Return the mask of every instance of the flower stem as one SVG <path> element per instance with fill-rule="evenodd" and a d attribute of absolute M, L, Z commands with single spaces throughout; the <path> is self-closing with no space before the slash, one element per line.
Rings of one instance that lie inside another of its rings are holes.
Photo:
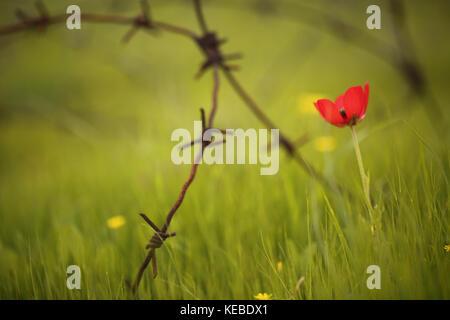
<path fill-rule="evenodd" d="M 359 168 L 361 178 L 364 192 L 366 204 L 368 208 L 370 218 L 372 226 L 372 233 L 375 234 L 374 211 L 371 201 L 370 196 L 370 180 L 364 169 L 364 167 L 358 140 L 354 126 L 350 126 L 351 131 L 357 160 Z"/>

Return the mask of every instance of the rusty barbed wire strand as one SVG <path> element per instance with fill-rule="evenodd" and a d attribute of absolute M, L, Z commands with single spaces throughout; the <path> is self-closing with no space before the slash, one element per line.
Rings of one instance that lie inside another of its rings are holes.
<path fill-rule="evenodd" d="M 155 250 L 161 247 L 163 243 L 166 239 L 175 235 L 175 233 L 168 234 L 167 232 L 174 215 L 180 207 L 184 199 L 186 192 L 193 181 L 196 175 L 199 163 L 203 153 L 204 149 L 214 143 L 203 143 L 200 151 L 191 167 L 191 170 L 188 178 L 183 185 L 176 201 L 168 213 L 161 229 L 160 229 L 144 214 L 140 214 L 144 219 L 155 231 L 148 244 L 146 247 L 149 251 L 144 261 L 139 269 L 135 280 L 131 286 L 132 293 L 136 295 L 139 284 L 142 278 L 142 275 L 152 260 L 153 275 L 154 279 L 157 275 L 157 267 Z M 201 109 L 202 127 L 202 135 L 206 130 L 212 126 L 214 118 L 218 105 L 218 94 L 220 83 L 218 70 L 219 66 L 214 64 L 213 69 L 213 84 L 212 105 L 209 118 L 208 125 L 206 125 L 205 114 L 203 109 Z M 221 143 L 222 141 L 217 142 Z"/>
<path fill-rule="evenodd" d="M 215 81 L 214 81 L 213 98 L 213 106 L 211 110 L 208 122 L 208 128 L 212 128 L 213 122 L 216 112 L 218 103 L 217 104 L 218 95 L 219 77 L 219 73 L 218 68 L 216 65 L 213 69 L 214 77 Z"/>
<path fill-rule="evenodd" d="M 203 9 L 200 0 L 194 0 L 194 7 L 196 12 L 196 16 L 200 27 L 203 34 L 204 34 L 208 33 L 208 29 L 206 24 L 206 20 L 203 13 Z"/>
<path fill-rule="evenodd" d="M 390 0 L 389 4 L 392 12 L 391 17 L 393 31 L 397 44 L 399 57 L 396 62 L 397 67 L 403 75 L 410 87 L 410 92 L 415 96 L 421 99 L 429 108 L 433 109 L 433 112 L 427 112 L 434 124 L 434 118 L 438 117 L 444 119 L 448 119 L 448 112 L 443 112 L 438 101 L 430 88 L 424 69 L 419 60 L 418 55 L 413 42 L 411 34 L 406 22 L 405 2 L 398 0 Z M 437 125 L 432 126 L 437 132 L 441 133 L 445 128 L 437 122 Z"/>
<path fill-rule="evenodd" d="M 129 17 L 113 14 L 81 13 L 81 20 L 84 21 L 96 23 L 107 23 L 123 25 L 135 25 L 144 28 L 159 28 L 169 32 L 182 35 L 192 39 L 198 38 L 197 34 L 187 28 L 168 23 L 154 20 L 150 23 L 148 18 L 146 19 L 144 14 L 140 14 L 134 17 Z M 67 14 L 60 14 L 51 16 L 49 15 L 44 16 L 41 14 L 35 17 L 30 17 L 22 14 L 21 22 L 1 27 L 0 28 L 0 36 L 2 36 L 26 30 L 43 24 L 47 26 L 60 23 L 66 21 L 67 17 Z M 17 10 L 17 12 L 22 12 L 21 10 Z"/>

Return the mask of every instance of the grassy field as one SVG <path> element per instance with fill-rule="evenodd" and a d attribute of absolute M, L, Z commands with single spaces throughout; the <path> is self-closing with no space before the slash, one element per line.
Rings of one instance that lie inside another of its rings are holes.
<path fill-rule="evenodd" d="M 296 17 L 296 11 L 288 9 L 295 1 L 284 0 L 274 15 L 256 11 L 252 1 L 206 2 L 205 11 L 210 27 L 229 40 L 223 47 L 224 52 L 242 52 L 241 69 L 236 76 L 265 111 L 291 138 L 307 133 L 311 140 L 299 150 L 333 183 L 341 183 L 353 196 L 324 189 L 281 150 L 279 174 L 261 177 L 257 165 L 202 165 L 169 229 L 178 234 L 157 251 L 159 274 L 154 280 L 148 268 L 138 293 L 141 299 L 252 299 L 259 293 L 270 293 L 273 299 L 450 299 L 450 253 L 443 247 L 450 243 L 448 206 L 449 140 L 448 130 L 450 49 L 444 30 L 449 30 L 448 3 L 436 1 L 433 5 L 417 1 L 407 1 L 408 24 L 416 50 L 435 100 L 411 97 L 406 81 L 391 64 Z M 200 80 L 193 79 L 203 58 L 191 41 L 162 31 L 154 35 L 139 31 L 127 46 L 119 41 L 129 27 L 84 23 L 81 31 L 68 31 L 63 24 L 53 26 L 43 33 L 32 31 L 0 37 L 0 299 L 133 299 L 124 280 L 133 279 L 146 254 L 144 247 L 153 232 L 137 214 L 144 212 L 161 226 L 189 173 L 190 166 L 175 166 L 170 159 L 172 131 L 177 128 L 192 129 L 200 108 L 211 109 L 212 74 L 209 70 Z M 335 128 L 322 120 L 309 98 L 320 95 L 332 99 L 353 85 L 362 85 L 369 81 L 371 89 L 366 118 L 356 128 L 366 169 L 370 172 L 372 196 L 381 227 L 372 236 L 349 128 Z M 314 5 L 396 46 L 386 2 L 381 2 L 383 27 L 378 32 L 365 29 L 365 8 L 372 3 L 361 1 L 346 2 L 318 1 Z M 222 128 L 263 128 L 222 76 L 216 125 Z M 198 30 L 193 9 L 189 3 L 154 1 L 154 18 Z M 130 16 L 138 12 L 138 3 L 121 4 L 117 1 L 76 1 L 84 12 L 123 13 Z M 81 267 L 81 290 L 66 289 L 66 267 L 73 264 Z M 369 290 L 366 285 L 368 265 L 381 266 L 381 290 Z M 15 0 L 0 3 L 1 26 L 14 21 Z M 51 12 L 64 12 L 70 1 L 47 2 Z M 116 229 L 108 225 L 108 219 L 121 215 L 125 223 Z M 31 13 L 33 1 L 22 1 L 19 5 Z M 301 276 L 305 278 L 298 291 L 292 294 Z"/>

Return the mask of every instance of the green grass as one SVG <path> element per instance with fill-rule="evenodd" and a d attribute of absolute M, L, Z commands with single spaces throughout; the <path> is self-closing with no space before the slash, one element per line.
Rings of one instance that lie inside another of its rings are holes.
<path fill-rule="evenodd" d="M 259 176 L 259 166 L 202 166 L 169 230 L 178 234 L 157 251 L 159 276 L 152 280 L 150 268 L 145 274 L 139 292 L 141 299 L 252 299 L 258 292 L 272 293 L 274 299 L 289 299 L 300 277 L 305 279 L 294 299 L 450 299 L 450 253 L 443 249 L 450 241 L 448 207 L 449 142 L 446 119 L 433 117 L 427 104 L 407 97 L 407 86 L 392 67 L 363 51 L 295 21 L 210 5 L 205 8 L 211 25 L 231 40 L 223 49 L 244 52 L 243 69 L 236 75 L 281 128 L 294 138 L 308 131 L 309 137 L 334 136 L 337 145 L 334 151 L 323 153 L 314 148 L 314 140 L 300 150 L 332 181 L 341 183 L 353 194 L 353 198 L 324 189 L 281 151 L 279 174 L 272 176 Z M 199 107 L 210 108 L 212 83 L 210 72 L 197 82 L 192 79 L 202 58 L 190 41 L 164 33 L 155 38 L 140 32 L 126 47 L 119 43 L 124 27 L 85 24 L 81 32 L 70 32 L 56 25 L 44 34 L 28 33 L 0 38 L 0 233 L 0 299 L 132 299 L 124 280 L 133 278 L 146 253 L 144 248 L 152 232 L 137 214 L 143 211 L 160 226 L 189 173 L 189 166 L 175 166 L 170 160 L 172 130 L 182 127 L 192 130 L 193 120 L 199 119 Z M 367 117 L 357 128 L 366 170 L 370 172 L 372 197 L 382 225 L 373 238 L 349 129 L 330 127 L 317 113 L 301 114 L 296 101 L 302 93 L 319 92 L 333 98 L 350 86 L 368 81 L 371 87 Z M 415 43 L 442 112 L 448 115 L 449 79 L 441 77 L 448 69 L 448 42 L 430 37 L 431 31 L 448 24 L 444 10 L 409 1 Z M 261 128 L 259 124 L 222 77 L 216 125 L 223 128 Z M 166 6 L 156 1 L 155 13 L 161 20 L 176 21 L 195 29 L 194 13 L 186 6 Z M 66 267 L 72 264 L 81 266 L 82 290 L 66 289 Z M 381 267 L 381 291 L 366 288 L 366 267 L 375 264 Z M 2 23 L 10 23 L 15 2 L 0 4 Z M 114 11 L 108 0 L 94 5 L 82 2 L 82 6 L 98 12 Z M 109 229 L 106 220 L 117 215 L 125 216 L 126 224 L 117 230 Z M 365 7 L 338 13 L 351 19 L 359 18 Z M 388 22 L 380 35 L 391 39 Z M 53 3 L 52 12 L 64 11 Z M 130 15 L 138 6 L 134 5 L 126 10 Z M 276 268 L 281 260 L 282 270 Z"/>

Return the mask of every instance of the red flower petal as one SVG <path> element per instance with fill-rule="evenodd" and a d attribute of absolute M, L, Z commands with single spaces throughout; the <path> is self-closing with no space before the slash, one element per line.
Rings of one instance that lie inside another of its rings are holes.
<path fill-rule="evenodd" d="M 314 104 L 321 115 L 326 121 L 332 124 L 340 127 L 345 125 L 346 124 L 346 120 L 342 117 L 338 110 L 337 106 L 331 101 L 327 99 L 321 99 L 314 103 Z"/>
<path fill-rule="evenodd" d="M 343 107 L 345 110 L 344 105 L 344 95 L 341 95 L 337 97 L 335 103 L 337 107 L 337 109 L 338 111 L 342 109 Z"/>
<path fill-rule="evenodd" d="M 344 106 L 346 115 L 348 120 L 352 119 L 354 115 L 359 119 L 363 111 L 364 103 L 366 99 L 365 95 L 361 86 L 356 86 L 349 88 L 346 92 L 344 96 Z"/>
<path fill-rule="evenodd" d="M 364 94 L 364 98 L 363 107 L 359 116 L 359 121 L 361 121 L 365 116 L 368 103 L 369 93 L 369 85 L 367 82 L 365 85 Z"/>

